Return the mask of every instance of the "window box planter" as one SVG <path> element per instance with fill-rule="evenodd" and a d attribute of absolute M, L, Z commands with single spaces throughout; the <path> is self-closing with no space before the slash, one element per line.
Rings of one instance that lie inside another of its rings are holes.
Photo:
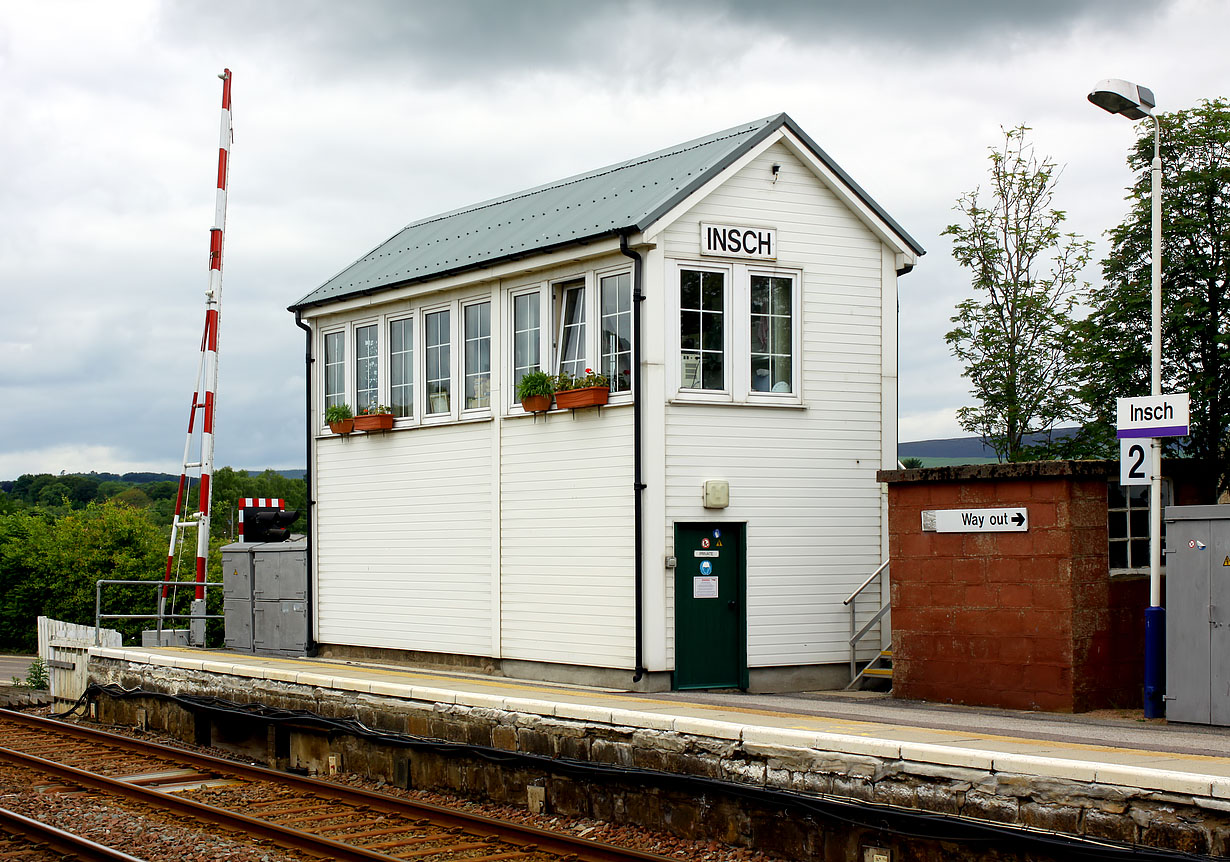
<path fill-rule="evenodd" d="M 564 409 L 571 409 L 604 405 L 608 403 L 609 395 L 609 386 L 603 385 L 556 392 L 555 397 L 557 406 Z"/>
<path fill-rule="evenodd" d="M 521 398 L 521 404 L 525 412 L 529 413 L 540 412 L 544 412 L 549 410 L 552 402 L 552 395 L 532 395 Z"/>
<path fill-rule="evenodd" d="M 354 429 L 364 431 L 378 431 L 388 430 L 393 427 L 394 417 L 392 413 L 383 413 L 379 414 L 362 414 L 354 417 Z"/>
<path fill-rule="evenodd" d="M 328 425 L 332 433 L 345 435 L 351 433 L 355 430 L 355 423 L 353 418 L 346 419 L 330 422 L 329 421 Z"/>

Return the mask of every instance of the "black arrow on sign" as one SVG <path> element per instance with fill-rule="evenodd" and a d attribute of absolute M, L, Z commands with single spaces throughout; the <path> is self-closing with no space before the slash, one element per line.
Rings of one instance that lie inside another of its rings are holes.
<path fill-rule="evenodd" d="M 1017 526 L 1022 526 L 1025 522 L 1025 516 L 1022 512 L 1017 512 L 1012 518 L 1012 522 Z"/>

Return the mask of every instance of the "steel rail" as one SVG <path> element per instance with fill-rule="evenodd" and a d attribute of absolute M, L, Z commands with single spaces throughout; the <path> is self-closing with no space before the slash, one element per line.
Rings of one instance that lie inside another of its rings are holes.
<path fill-rule="evenodd" d="M 69 858 L 86 862 L 143 862 L 143 860 L 107 846 L 0 807 L 0 830 L 29 840 Z"/>
<path fill-rule="evenodd" d="M 398 858 L 357 847 L 234 812 L 189 800 L 176 795 L 100 775 L 5 747 L 0 747 L 0 759 L 62 779 L 78 785 L 190 816 L 208 824 L 221 825 L 239 832 L 270 840 L 286 848 L 301 850 L 310 854 L 348 862 L 389 862 Z"/>
<path fill-rule="evenodd" d="M 579 862 L 664 862 L 668 857 L 581 838 L 405 798 L 397 797 L 224 759 L 68 723 L 0 709 L 0 718 L 33 727 L 143 751 L 208 769 L 218 773 L 278 784 L 304 792 L 392 814 L 425 819 L 440 827 L 458 827 L 476 835 L 495 837 L 510 844 L 535 845 L 538 851 L 576 857 Z"/>

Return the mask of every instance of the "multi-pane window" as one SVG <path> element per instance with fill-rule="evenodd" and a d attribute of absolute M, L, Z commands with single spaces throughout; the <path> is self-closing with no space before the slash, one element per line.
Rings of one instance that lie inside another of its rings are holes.
<path fill-rule="evenodd" d="M 724 350 L 725 273 L 690 270 L 684 269 L 680 275 L 680 319 L 681 389 L 725 390 Z"/>
<path fill-rule="evenodd" d="M 1150 567 L 1149 485 L 1122 486 L 1115 480 L 1108 483 L 1108 514 L 1109 568 L 1113 571 L 1141 570 Z M 1162 508 L 1170 504 L 1170 484 L 1164 481 L 1162 485 Z M 1165 522 L 1163 521 L 1163 548 L 1165 544 Z"/>
<path fill-rule="evenodd" d="M 490 314 L 491 305 L 489 301 L 465 306 L 463 310 L 464 326 L 464 409 L 486 408 L 490 406 L 491 347 Z"/>
<path fill-rule="evenodd" d="M 345 332 L 339 331 L 326 334 L 324 338 L 324 367 L 325 397 L 324 402 L 326 408 L 346 402 L 345 347 Z"/>
<path fill-rule="evenodd" d="M 356 413 L 379 405 L 378 355 L 378 328 L 376 324 L 355 327 L 355 379 Z"/>
<path fill-rule="evenodd" d="M 751 390 L 761 392 L 790 393 L 792 388 L 792 278 L 754 275 L 750 279 L 750 354 Z"/>
<path fill-rule="evenodd" d="M 600 371 L 609 378 L 611 392 L 630 391 L 632 351 L 631 340 L 632 318 L 631 274 L 627 272 L 603 277 L 600 282 L 601 314 L 600 347 Z"/>
<path fill-rule="evenodd" d="M 450 412 L 451 398 L 451 360 L 450 311 L 447 309 L 424 314 L 425 342 L 425 377 L 427 400 L 426 414 L 431 415 L 446 414 Z"/>
<path fill-rule="evenodd" d="M 541 337 L 540 301 L 538 292 L 513 296 L 513 393 L 525 374 L 540 370 Z"/>
<path fill-rule="evenodd" d="M 413 318 L 406 318 L 389 322 L 389 349 L 390 405 L 396 417 L 410 417 L 414 416 L 413 361 Z"/>
<path fill-rule="evenodd" d="M 585 289 L 583 279 L 561 285 L 562 311 L 560 319 L 559 356 L 558 373 L 578 376 L 584 374 L 587 364 L 585 338 L 586 329 Z"/>

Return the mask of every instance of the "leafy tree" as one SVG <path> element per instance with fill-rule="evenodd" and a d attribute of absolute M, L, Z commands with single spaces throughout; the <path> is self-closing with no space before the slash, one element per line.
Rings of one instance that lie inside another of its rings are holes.
<path fill-rule="evenodd" d="M 166 544 L 162 531 L 137 511 L 119 502 L 89 503 L 85 508 L 51 520 L 43 513 L 26 511 L 0 517 L 0 645 L 25 649 L 34 647 L 36 619 L 40 614 L 85 625 L 93 625 L 97 579 L 152 579 L 160 576 L 165 562 Z M 155 608 L 155 590 L 143 587 L 112 587 L 104 592 L 108 612 L 152 613 Z M 114 626 L 134 638 L 143 626 L 139 622 Z"/>
<path fill-rule="evenodd" d="M 1022 458 L 1024 436 L 1031 433 L 1051 431 L 1057 423 L 1077 416 L 1079 408 L 1069 347 L 1073 310 L 1085 286 L 1077 277 L 1091 255 L 1092 242 L 1060 230 L 1067 214 L 1052 205 L 1059 171 L 1050 157 L 1039 159 L 1026 139 L 1027 126 L 1005 130 L 1003 145 L 990 151 L 990 187 L 985 199 L 981 187 L 959 197 L 954 208 L 965 216 L 965 224 L 951 224 L 943 233 L 954 238 L 953 256 L 960 265 L 970 270 L 976 297 L 959 302 L 947 340 L 954 355 L 963 362 L 977 405 L 961 407 L 957 415 L 961 427 L 982 437 L 1002 461 Z"/>
<path fill-rule="evenodd" d="M 1204 474 L 1203 500 L 1213 504 L 1230 486 L 1227 462 L 1227 425 L 1230 420 L 1230 298 L 1227 294 L 1227 279 L 1230 274 L 1230 103 L 1223 97 L 1160 117 L 1163 172 L 1162 285 L 1162 391 L 1191 393 L 1192 433 L 1187 439 L 1169 438 L 1166 453 L 1198 457 L 1213 468 Z M 1150 394 L 1151 270 L 1151 166 L 1153 154 L 1153 124 L 1141 125 L 1142 134 L 1128 154 L 1128 163 L 1138 176 L 1127 197 L 1131 207 L 1123 223 L 1111 231 L 1112 253 L 1103 263 L 1104 285 L 1091 293 L 1092 312 L 1079 328 L 1078 354 L 1086 384 L 1081 394 L 1094 418 L 1081 441 L 1086 454 L 1115 458 L 1115 398 Z"/>

